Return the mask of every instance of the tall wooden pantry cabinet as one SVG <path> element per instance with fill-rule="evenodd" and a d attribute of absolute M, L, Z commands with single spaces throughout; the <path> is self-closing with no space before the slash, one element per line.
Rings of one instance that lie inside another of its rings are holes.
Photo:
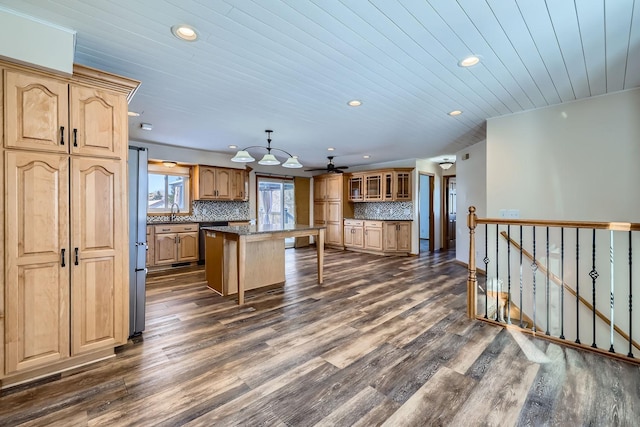
<path fill-rule="evenodd" d="M 0 328 L 4 341 L 0 354 L 0 382 L 3 387 L 113 355 L 114 347 L 126 343 L 128 332 L 128 251 L 127 164 L 128 130 L 127 103 L 140 82 L 76 65 L 72 76 L 61 76 L 6 62 L 0 62 L 3 108 L 0 117 L 3 128 L 2 158 L 4 198 L 1 202 L 4 220 L 4 228 L 0 240 L 3 244 L 4 284 L 0 289 Z"/>

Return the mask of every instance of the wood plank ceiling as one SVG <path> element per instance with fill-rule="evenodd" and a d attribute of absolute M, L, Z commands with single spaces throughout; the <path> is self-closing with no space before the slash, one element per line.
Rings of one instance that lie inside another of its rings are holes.
<path fill-rule="evenodd" d="M 324 166 L 328 147 L 334 147 L 340 164 L 366 164 L 392 160 L 450 155 L 485 138 L 485 119 L 640 86 L 640 0 L 357 0 L 82 0 L 1 0 L 0 5 L 77 31 L 76 62 L 139 79 L 143 82 L 129 109 L 143 113 L 130 121 L 130 138 L 233 154 L 228 145 L 265 145 L 264 129 L 274 129 L 273 145 L 297 155 L 305 166 Z M 198 29 L 199 40 L 191 43 L 178 40 L 170 32 L 172 24 L 186 23 Z M 482 63 L 470 68 L 458 67 L 458 61 L 471 54 L 481 55 Z M 346 105 L 350 99 L 362 99 L 363 105 L 355 109 Z M 153 123 L 150 133 L 140 129 L 140 122 Z M 459 108 L 464 113 L 454 118 L 446 113 Z"/>

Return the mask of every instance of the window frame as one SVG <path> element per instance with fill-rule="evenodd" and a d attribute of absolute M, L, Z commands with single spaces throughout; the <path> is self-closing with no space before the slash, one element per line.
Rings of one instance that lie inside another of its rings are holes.
<path fill-rule="evenodd" d="M 186 207 L 185 209 L 181 209 L 176 215 L 181 216 L 191 215 L 192 211 L 192 204 L 193 200 L 192 196 L 193 174 L 193 166 L 178 165 L 171 167 L 166 166 L 163 164 L 150 161 L 148 164 L 147 177 L 150 183 L 150 174 L 159 175 L 178 176 L 186 178 L 188 180 L 184 188 L 184 199 Z M 165 216 L 171 213 L 171 208 L 153 209 L 147 207 L 147 216 Z"/>

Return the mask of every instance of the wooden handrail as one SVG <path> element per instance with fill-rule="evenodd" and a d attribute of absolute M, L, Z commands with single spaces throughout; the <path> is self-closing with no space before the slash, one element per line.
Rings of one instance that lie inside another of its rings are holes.
<path fill-rule="evenodd" d="M 518 250 L 522 250 L 522 253 L 530 260 L 536 263 L 538 271 L 545 275 L 548 274 L 550 279 L 559 286 L 563 286 L 571 295 L 578 297 L 579 301 L 585 305 L 590 310 L 595 312 L 595 314 L 609 326 L 611 326 L 611 322 L 608 317 L 596 309 L 594 310 L 593 306 L 586 300 L 582 296 L 578 296 L 576 292 L 572 288 L 553 273 L 549 271 L 537 260 L 535 260 L 531 253 L 521 247 L 515 240 L 511 239 L 505 231 L 501 231 L 500 235 Z M 628 342 L 630 338 L 627 334 L 614 323 L 614 330 Z M 640 350 L 640 344 L 634 340 L 632 340 L 632 345 L 636 348 Z"/>
<path fill-rule="evenodd" d="M 505 225 L 528 226 L 558 227 L 569 228 L 603 229 L 617 231 L 640 231 L 640 223 L 618 222 L 597 222 L 575 221 L 534 220 L 519 220 L 514 219 L 510 220 L 501 218 L 475 218 L 475 224 L 488 224 Z"/>

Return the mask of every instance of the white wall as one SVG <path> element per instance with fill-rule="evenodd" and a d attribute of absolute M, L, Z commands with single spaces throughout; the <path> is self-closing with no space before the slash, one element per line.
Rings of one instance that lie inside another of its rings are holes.
<path fill-rule="evenodd" d="M 469 254 L 469 230 L 467 225 L 468 206 L 475 206 L 477 217 L 486 217 L 487 181 L 486 175 L 487 147 L 487 141 L 482 141 L 456 153 L 457 211 L 456 236 L 456 259 L 468 264 Z M 484 231 L 476 228 L 476 242 L 484 242 Z M 470 155 L 467 160 L 463 160 L 466 154 Z"/>
<path fill-rule="evenodd" d="M 640 88 L 487 120 L 487 217 L 498 217 L 500 209 L 520 209 L 520 218 L 598 221 L 640 221 L 640 199 L 637 195 L 640 179 Z"/>
<path fill-rule="evenodd" d="M 0 6 L 0 56 L 19 62 L 65 74 L 72 74 L 74 58 L 76 31 L 33 18 Z M 39 47 L 34 50 L 34 46 Z"/>

